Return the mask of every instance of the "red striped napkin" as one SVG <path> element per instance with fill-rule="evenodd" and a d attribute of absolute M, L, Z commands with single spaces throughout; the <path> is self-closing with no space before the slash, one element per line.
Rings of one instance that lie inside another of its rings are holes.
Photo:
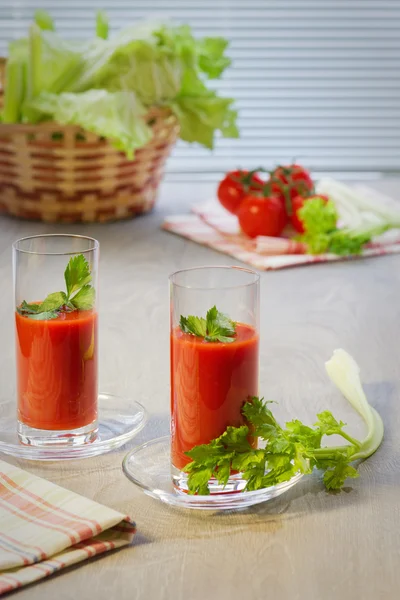
<path fill-rule="evenodd" d="M 166 230 L 233 257 L 259 270 L 275 270 L 289 267 L 343 260 L 347 258 L 359 258 L 396 253 L 400 253 L 400 235 L 398 231 L 390 231 L 380 237 L 379 241 L 369 244 L 358 257 L 346 257 L 329 254 L 315 255 L 306 254 L 304 246 L 289 237 L 276 238 L 270 237 L 260 237 L 252 240 L 240 232 L 237 218 L 225 211 L 214 199 L 192 207 L 192 214 L 174 215 L 166 218 L 162 226 Z M 375 193 L 371 195 L 377 202 L 381 201 L 381 197 Z"/>
<path fill-rule="evenodd" d="M 126 516 L 0 460 L 0 595 L 51 575 L 64 568 L 110 550 L 131 544 L 135 531 L 135 524 Z"/>

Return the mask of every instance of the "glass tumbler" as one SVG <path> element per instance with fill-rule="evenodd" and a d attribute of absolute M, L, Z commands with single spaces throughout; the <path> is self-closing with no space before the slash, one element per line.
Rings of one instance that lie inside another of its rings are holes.
<path fill-rule="evenodd" d="M 99 244 L 95 239 L 83 236 L 55 234 L 29 237 L 16 241 L 13 245 L 13 261 L 16 337 L 17 413 L 17 428 L 20 442 L 29 445 L 42 446 L 78 445 L 93 442 L 97 434 L 98 370 L 98 334 L 97 287 Z"/>
<path fill-rule="evenodd" d="M 176 272 L 170 276 L 170 365 L 171 387 L 171 471 L 173 483 L 178 490 L 187 491 L 187 475 L 183 469 L 191 461 L 185 453 L 200 444 L 206 444 L 223 433 L 228 426 L 241 426 L 244 422 L 241 409 L 249 397 L 258 396 L 259 382 L 259 275 L 251 270 L 238 267 L 221 267 L 205 266 Z M 208 311 L 215 306 L 218 311 L 227 315 L 235 324 L 236 330 L 232 341 L 208 341 L 203 337 L 184 331 L 181 318 L 191 315 L 205 319 Z M 212 477 L 208 484 L 210 493 L 227 493 L 241 490 L 245 484 L 240 473 L 231 473 L 228 483 L 224 488 Z M 249 440 L 255 448 L 257 441 L 249 435 Z"/>

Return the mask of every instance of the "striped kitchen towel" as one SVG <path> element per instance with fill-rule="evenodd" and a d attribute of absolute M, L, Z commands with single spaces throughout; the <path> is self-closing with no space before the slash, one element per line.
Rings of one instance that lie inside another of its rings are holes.
<path fill-rule="evenodd" d="M 135 531 L 135 524 L 126 516 L 102 505 L 76 494 L 0 460 L 0 595 L 21 587 L 53 574 L 64 568 L 104 552 L 131 544 Z"/>

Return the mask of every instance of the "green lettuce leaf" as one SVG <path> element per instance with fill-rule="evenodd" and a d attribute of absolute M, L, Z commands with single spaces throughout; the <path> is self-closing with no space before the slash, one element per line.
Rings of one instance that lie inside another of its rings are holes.
<path fill-rule="evenodd" d="M 126 153 L 128 157 L 132 158 L 135 150 L 146 144 L 152 138 L 152 131 L 143 118 L 146 111 L 141 103 L 132 92 L 124 91 L 111 93 L 104 90 L 90 90 L 86 92 L 75 94 L 71 93 L 51 94 L 44 92 L 30 102 L 28 108 L 40 112 L 42 116 L 54 120 L 63 125 L 73 124 L 95 133 L 110 140 L 114 147 Z"/>
<path fill-rule="evenodd" d="M 232 107 L 233 99 L 227 98 L 221 98 L 214 92 L 207 89 L 200 79 L 196 78 L 194 73 L 188 71 L 185 75 L 181 92 L 169 105 L 180 123 L 180 138 L 188 142 L 197 142 L 212 150 L 214 146 L 215 131 L 220 131 L 223 136 L 235 138 L 239 135 L 236 123 L 237 112 Z"/>
<path fill-rule="evenodd" d="M 140 26 L 125 29 L 112 40 L 113 52 L 106 67 L 97 82 L 100 86 L 110 90 L 128 89 L 135 92 L 144 104 L 148 106 L 162 103 L 175 97 L 181 89 L 183 75 L 188 63 L 194 61 L 182 40 L 183 35 L 180 27 L 170 30 L 162 26 L 158 29 L 154 29 L 148 23 Z"/>
<path fill-rule="evenodd" d="M 106 89 L 114 91 L 121 90 L 129 90 L 134 91 L 146 106 L 150 106 L 164 103 L 178 95 L 180 89 L 184 66 L 178 58 L 171 56 L 166 56 L 161 52 L 145 42 L 140 42 L 140 44 L 134 43 L 127 50 L 126 54 L 118 51 L 110 63 L 104 70 L 103 78 L 99 80 L 98 84 Z"/>
<path fill-rule="evenodd" d="M 97 84 L 111 90 L 128 89 L 134 91 L 146 106 L 161 104 L 169 106 L 178 119 L 181 127 L 180 136 L 184 141 L 197 142 L 209 148 L 213 148 L 215 131 L 220 131 L 224 137 L 239 137 L 236 122 L 237 113 L 232 109 L 233 99 L 220 97 L 206 87 L 201 74 L 209 78 L 219 78 L 231 61 L 224 54 L 227 44 L 226 40 L 219 38 L 206 38 L 200 41 L 194 38 L 188 26 L 170 27 L 163 25 L 153 30 L 141 27 L 128 29 L 122 32 L 116 40 L 116 48 L 103 72 L 103 79 L 98 79 Z"/>
<path fill-rule="evenodd" d="M 197 42 L 198 61 L 199 67 L 210 79 L 220 78 L 226 68 L 230 66 L 231 61 L 224 53 L 228 45 L 228 41 L 223 38 L 214 38 L 208 37 Z"/>
<path fill-rule="evenodd" d="M 210 149 L 214 148 L 214 134 L 218 129 L 224 137 L 229 137 L 233 138 L 238 137 L 239 133 L 236 124 L 237 113 L 230 107 L 234 100 L 217 97 L 210 92 L 210 95 L 196 98 L 184 97 L 179 97 L 171 103 L 171 108 L 180 123 L 180 136 L 184 141 L 191 142 L 196 142 Z"/>
<path fill-rule="evenodd" d="M 65 41 L 53 31 L 43 30 L 36 24 L 32 24 L 30 29 L 29 36 L 29 47 L 28 98 L 33 98 L 43 92 L 60 93 L 65 90 L 73 79 L 79 74 L 83 67 L 82 54 L 79 47 L 76 47 L 71 43 Z"/>
<path fill-rule="evenodd" d="M 220 97 L 206 86 L 207 80 L 220 77 L 231 62 L 225 53 L 228 42 L 222 38 L 195 39 L 189 26 L 174 26 L 169 23 L 149 21 L 124 29 L 112 37 L 108 37 L 108 18 L 102 11 L 97 14 L 95 38 L 82 42 L 64 40 L 55 32 L 51 16 L 39 10 L 35 16 L 35 22 L 30 26 L 28 38 L 15 41 L 10 46 L 3 121 L 36 123 L 47 119 L 58 120 L 60 124 L 75 123 L 110 139 L 117 148 L 132 156 L 135 149 L 141 147 L 150 139 L 151 133 L 142 117 L 146 109 L 155 106 L 169 107 L 179 120 L 182 139 L 213 148 L 216 132 L 226 137 L 238 137 L 233 99 Z"/>

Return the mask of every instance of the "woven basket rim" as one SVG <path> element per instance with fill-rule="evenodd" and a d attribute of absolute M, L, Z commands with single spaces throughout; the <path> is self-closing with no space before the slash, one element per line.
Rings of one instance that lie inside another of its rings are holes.
<path fill-rule="evenodd" d="M 71 124 L 64 125 L 54 121 L 43 121 L 35 124 L 29 123 L 0 123 L 0 133 L 33 133 L 40 129 L 41 131 L 58 130 L 68 130 L 77 133 L 83 132 L 84 133 L 88 131 L 80 126 Z M 147 121 L 155 117 L 160 117 L 166 120 L 172 118 L 177 121 L 176 117 L 171 109 L 167 107 L 162 107 L 154 106 L 149 108 L 144 117 Z"/>
<path fill-rule="evenodd" d="M 59 130 L 63 130 L 67 129 L 71 130 L 75 130 L 76 132 L 85 131 L 82 127 L 75 125 L 63 125 L 59 123 L 52 121 L 45 121 L 38 123 L 34 124 L 24 123 L 0 123 L 0 133 L 2 129 L 6 132 L 11 132 L 14 130 L 21 133 L 31 133 L 38 130 L 38 128 L 44 131 L 57 129 Z"/>

